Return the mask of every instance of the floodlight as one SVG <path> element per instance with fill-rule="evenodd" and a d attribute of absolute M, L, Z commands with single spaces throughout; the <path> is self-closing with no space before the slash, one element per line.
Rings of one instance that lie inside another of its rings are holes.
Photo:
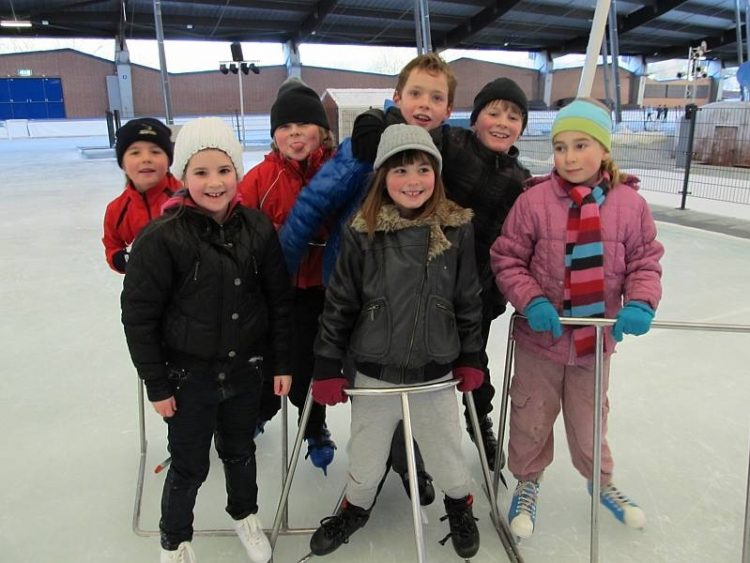
<path fill-rule="evenodd" d="M 4 20 L 0 21 L 0 27 L 13 28 L 32 28 L 32 22 L 25 20 L 17 20 Z"/>
<path fill-rule="evenodd" d="M 232 63 L 229 65 L 229 69 L 233 74 L 237 74 L 239 70 L 238 66 L 236 64 Z"/>
<path fill-rule="evenodd" d="M 228 74 L 229 70 L 227 67 L 227 65 L 223 63 L 221 63 L 219 69 L 222 74 Z"/>

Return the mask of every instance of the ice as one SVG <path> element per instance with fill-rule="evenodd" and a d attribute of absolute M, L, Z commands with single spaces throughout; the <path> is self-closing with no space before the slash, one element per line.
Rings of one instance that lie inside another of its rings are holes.
<path fill-rule="evenodd" d="M 75 147 L 105 145 L 105 138 L 0 141 L 1 194 L 0 253 L 1 339 L 5 343 L 0 358 L 0 425 L 5 428 L 0 478 L 5 485 L 0 493 L 0 562 L 142 562 L 158 560 L 158 538 L 140 538 L 131 531 L 138 453 L 136 375 L 128 356 L 119 317 L 119 295 L 123 278 L 107 268 L 100 239 L 104 206 L 122 190 L 124 179 L 114 159 L 83 159 Z M 607 563 L 740 561 L 748 460 L 750 334 L 654 330 L 642 338 L 627 337 L 613 361 L 609 437 L 616 462 L 615 483 L 644 508 L 648 519 L 644 532 L 631 531 L 600 510 L 599 560 Z M 664 299 L 656 320 L 750 324 L 750 240 L 659 222 L 660 238 L 665 246 Z M 560 423 L 556 458 L 542 481 L 536 533 L 519 547 L 526 562 L 578 563 L 589 558 L 589 498 L 584 480 L 572 469 Z M 416 560 L 408 501 L 397 477 L 390 476 L 368 525 L 326 561 L 387 563 Z M 310 528 L 333 509 L 345 479 L 349 405 L 329 409 L 330 427 L 339 447 L 328 477 L 301 458 L 293 486 L 289 523 Z M 270 528 L 280 490 L 280 421 L 277 416 L 258 440 L 261 519 Z M 162 475 L 153 475 L 152 468 L 166 457 L 164 425 L 147 403 L 148 454 L 141 525 L 156 529 Z M 474 563 L 505 561 L 504 551 L 488 518 L 489 506 L 481 491 L 481 472 L 471 443 L 466 438 L 464 448 L 472 474 L 482 545 Z M 199 495 L 195 525 L 202 529 L 231 527 L 224 509 L 223 477 L 214 453 L 212 474 Z M 201 562 L 245 561 L 244 552 L 237 537 L 196 537 L 194 547 Z M 426 510 L 430 524 L 424 529 L 429 562 L 458 561 L 451 547 L 436 544 L 447 532 L 440 500 Z M 494 384 L 501 386 L 507 333 L 507 315 L 493 325 L 491 353 Z M 274 560 L 278 563 L 294 562 L 307 553 L 308 536 L 280 536 Z M 248 167 L 262 158 L 262 151 L 245 152 Z M 506 510 L 510 494 L 501 491 L 502 512 Z M 692 198 L 689 205 L 697 209 L 701 201 Z M 290 409 L 290 427 L 297 413 Z"/>

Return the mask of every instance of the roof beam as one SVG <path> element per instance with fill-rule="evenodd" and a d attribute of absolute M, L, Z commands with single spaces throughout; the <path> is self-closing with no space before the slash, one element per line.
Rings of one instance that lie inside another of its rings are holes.
<path fill-rule="evenodd" d="M 292 35 L 292 41 L 297 45 L 309 36 L 316 34 L 322 23 L 328 15 L 334 10 L 338 3 L 338 0 L 319 0 L 298 28 Z"/>
<path fill-rule="evenodd" d="M 734 27 L 716 35 L 694 40 L 689 43 L 682 45 L 677 45 L 655 49 L 654 54 L 649 57 L 653 60 L 665 60 L 673 58 L 686 58 L 689 48 L 699 45 L 705 40 L 709 53 L 713 50 L 726 46 L 736 44 L 737 36 Z M 731 63 L 736 63 L 737 55 L 735 51 L 732 58 L 725 57 L 721 60 Z M 741 25 L 742 37 L 746 36 L 747 30 L 744 23 Z M 709 54 L 708 58 L 712 58 Z"/>
<path fill-rule="evenodd" d="M 440 49 L 446 49 L 454 47 L 471 37 L 497 20 L 517 5 L 522 0 L 499 0 L 489 4 L 466 22 L 445 33 L 442 39 L 433 42 L 439 45 Z"/>

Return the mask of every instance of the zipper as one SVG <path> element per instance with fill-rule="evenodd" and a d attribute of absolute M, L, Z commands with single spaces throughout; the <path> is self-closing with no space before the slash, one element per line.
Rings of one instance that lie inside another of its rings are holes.
<path fill-rule="evenodd" d="M 200 260 L 197 260 L 195 264 L 193 280 L 196 281 L 197 281 L 200 264 Z"/>
<path fill-rule="evenodd" d="M 369 313 L 371 322 L 375 320 L 375 312 L 381 308 L 382 306 L 379 304 L 375 304 L 368 306 L 365 313 Z"/>
<path fill-rule="evenodd" d="M 427 230 L 427 241 L 424 259 L 423 273 L 419 288 L 417 295 L 417 306 L 415 312 L 413 325 L 405 364 L 401 367 L 401 382 L 403 384 L 404 374 L 408 367 L 411 356 L 416 335 L 416 331 L 418 324 L 419 316 L 421 309 L 421 301 L 427 274 L 427 259 L 429 252 L 429 247 L 431 236 L 429 228 Z"/>

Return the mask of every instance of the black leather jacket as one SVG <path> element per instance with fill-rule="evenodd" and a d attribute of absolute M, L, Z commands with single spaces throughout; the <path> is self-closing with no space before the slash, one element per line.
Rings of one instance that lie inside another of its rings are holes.
<path fill-rule="evenodd" d="M 385 205 L 381 211 L 374 237 L 369 238 L 362 215 L 358 214 L 344 233 L 340 255 L 326 294 L 326 302 L 315 347 L 316 361 L 314 377 L 318 379 L 340 377 L 342 360 L 348 353 L 359 371 L 373 377 L 397 384 L 423 382 L 443 376 L 455 365 L 481 366 L 480 354 L 482 349 L 480 288 L 477 280 L 470 212 L 447 200 L 430 219 L 409 220 L 401 218 L 393 205 Z"/>
<path fill-rule="evenodd" d="M 145 382 L 149 399 L 153 401 L 166 399 L 173 394 L 168 378 L 169 369 L 176 368 L 213 373 L 220 384 L 231 384 L 231 378 L 247 371 L 248 360 L 264 354 L 277 375 L 291 373 L 288 364 L 291 322 L 291 288 L 276 232 L 269 219 L 258 211 L 236 206 L 222 226 L 192 206 L 187 205 L 171 208 L 144 229 L 133 246 L 121 295 L 122 319 L 131 356 L 139 375 Z M 270 355 L 265 343 L 270 340 Z"/>

